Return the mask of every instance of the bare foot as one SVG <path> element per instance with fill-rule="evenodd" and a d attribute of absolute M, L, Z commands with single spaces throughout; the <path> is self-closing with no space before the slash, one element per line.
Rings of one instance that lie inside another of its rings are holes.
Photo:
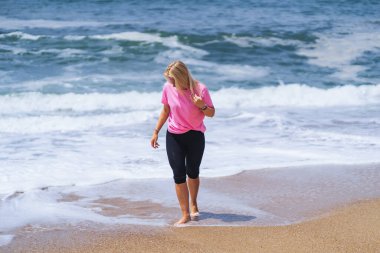
<path fill-rule="evenodd" d="M 176 226 L 184 224 L 190 221 L 190 219 L 191 221 L 190 216 L 184 216 L 173 225 Z"/>
<path fill-rule="evenodd" d="M 196 204 L 191 204 L 191 209 L 190 216 L 192 220 L 198 220 L 199 214 L 199 210 L 197 204 L 195 203 Z"/>

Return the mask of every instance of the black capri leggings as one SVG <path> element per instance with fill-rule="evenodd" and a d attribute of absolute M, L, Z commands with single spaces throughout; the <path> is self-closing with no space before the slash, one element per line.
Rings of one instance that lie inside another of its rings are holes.
<path fill-rule="evenodd" d="M 196 179 L 199 175 L 199 169 L 204 151 L 205 145 L 205 140 L 204 133 L 199 131 L 191 130 L 187 132 L 182 134 L 174 134 L 167 131 L 166 136 L 166 147 L 169 163 L 173 171 L 173 177 L 176 184 L 180 184 L 186 182 L 186 173 L 189 178 Z"/>

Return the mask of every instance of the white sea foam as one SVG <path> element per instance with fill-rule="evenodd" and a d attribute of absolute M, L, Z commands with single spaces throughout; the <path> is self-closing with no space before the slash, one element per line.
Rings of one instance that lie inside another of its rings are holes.
<path fill-rule="evenodd" d="M 221 64 L 204 61 L 202 60 L 189 59 L 185 62 L 194 66 L 191 66 L 196 70 L 205 74 L 213 74 L 214 79 L 221 81 L 241 81 L 252 80 L 260 78 L 267 76 L 270 72 L 269 68 L 261 67 L 257 67 L 245 64 L 244 65 L 238 64 Z"/>
<path fill-rule="evenodd" d="M 177 59 L 181 59 L 189 65 L 193 71 L 199 73 L 216 82 L 219 81 L 242 81 L 251 80 L 259 78 L 266 76 L 270 73 L 269 69 L 265 67 L 247 65 L 235 64 L 220 64 L 203 60 L 201 60 L 202 55 L 198 55 L 194 54 L 181 50 L 175 50 L 171 49 L 160 53 L 155 57 L 155 62 L 163 64 Z"/>
<path fill-rule="evenodd" d="M 318 38 L 317 42 L 309 47 L 300 49 L 298 52 L 299 55 L 307 56 L 310 63 L 319 66 L 333 68 L 339 70 L 332 76 L 345 80 L 356 80 L 358 73 L 366 69 L 366 66 L 356 65 L 352 65 L 352 61 L 361 56 L 364 52 L 378 50 L 380 49 L 380 33 L 372 32 L 356 32 L 356 31 L 348 35 L 335 35 L 331 36 L 323 34 L 318 34 Z"/>
<path fill-rule="evenodd" d="M 33 189 L 48 186 L 83 185 L 91 185 L 110 181 L 122 178 L 129 179 L 162 177 L 169 178 L 171 173 L 168 169 L 162 149 L 153 153 L 149 145 L 149 140 L 142 129 L 145 125 L 134 122 L 139 128 L 127 124 L 109 128 L 96 128 L 89 130 L 64 133 L 57 132 L 53 133 L 46 132 L 40 134 L 32 133 L 26 134 L 24 129 L 24 134 L 8 135 L 3 133 L 0 148 L 2 154 L 9 154 L 7 160 L 0 160 L 0 194 L 12 194 L 17 191 L 25 192 Z M 128 120 L 128 117 L 120 117 L 119 121 Z M 19 149 L 15 154 L 14 149 Z M 29 139 L 24 142 L 25 138 Z"/>
<path fill-rule="evenodd" d="M 8 51 L 10 51 L 14 54 L 23 54 L 27 53 L 32 54 L 39 55 L 48 53 L 57 54 L 57 57 L 63 58 L 67 58 L 80 55 L 81 55 L 82 58 L 88 53 L 84 50 L 77 49 L 73 48 L 56 49 L 50 48 L 52 49 L 44 49 L 35 51 L 17 47 L 14 47 L 6 45 L 0 45 L 0 49 Z M 35 36 L 38 37 L 40 36 Z"/>
<path fill-rule="evenodd" d="M 66 48 L 61 50 L 58 53 L 58 57 L 65 58 L 67 58 L 75 56 L 81 55 L 81 56 L 83 60 L 83 55 L 85 55 L 88 53 L 84 50 L 77 49 L 71 48 Z"/>
<path fill-rule="evenodd" d="M 118 179 L 172 178 L 164 147 L 164 129 L 160 134 L 159 142 L 162 147 L 158 150 L 152 150 L 149 146 L 150 134 L 159 114 L 161 92 L 146 93 L 134 91 L 117 94 L 44 94 L 35 92 L 0 96 L 0 113 L 2 117 L 0 124 L 1 139 L 0 144 L 0 195 L 8 196 L 17 191 L 25 192 L 27 197 L 13 201 L 20 201 L 17 208 L 13 208 L 10 202 L 0 208 L 2 217 L 15 217 L 3 227 L 8 229 L 39 220 L 45 212 L 47 222 L 55 222 L 64 219 L 82 219 L 84 213 L 89 212 L 87 219 L 102 222 L 110 221 L 85 209 L 73 209 L 65 215 L 61 212 L 53 213 L 56 208 L 68 209 L 72 206 L 58 205 L 38 212 L 32 203 L 51 203 L 55 197 L 45 201 L 28 194 L 35 189 L 47 186 L 82 185 L 91 185 Z M 211 177 L 230 175 L 248 169 L 297 165 L 338 163 L 347 164 L 379 161 L 377 154 L 380 150 L 380 128 L 377 120 L 380 91 L 380 85 L 345 86 L 328 89 L 321 89 L 298 84 L 283 85 L 253 89 L 227 88 L 210 92 L 217 110 L 216 118 L 205 120 L 207 128 L 207 146 L 201 169 L 202 176 Z M 25 216 L 26 210 L 32 210 L 29 215 Z"/>
<path fill-rule="evenodd" d="M 35 92 L 1 96 L 0 103 L 0 113 L 5 114 L 32 113 L 30 112 L 38 113 L 42 112 L 67 111 L 84 112 L 100 110 L 104 111 L 109 110 L 136 110 L 140 109 L 147 110 L 151 110 L 157 108 L 157 104 L 160 100 L 160 93 L 158 92 L 143 93 L 135 91 L 125 93 L 113 94 L 89 93 L 91 94 L 78 94 L 70 93 L 61 95 L 45 94 Z"/>
<path fill-rule="evenodd" d="M 302 42 L 295 40 L 293 40 L 289 39 L 285 40 L 278 38 L 272 37 L 268 38 L 258 37 L 243 36 L 229 35 L 230 36 L 225 35 L 223 37 L 225 41 L 238 45 L 240 47 L 250 47 L 259 46 L 272 47 L 276 45 L 289 46 L 301 46 Z"/>
<path fill-rule="evenodd" d="M 301 107 L 320 107 L 343 106 L 356 106 L 375 105 L 380 103 L 380 84 L 376 85 L 371 85 L 353 86 L 349 85 L 327 89 L 322 89 L 305 85 L 295 84 L 284 84 L 278 86 L 264 87 L 256 89 L 230 88 L 225 88 L 213 92 L 213 97 L 215 102 L 219 108 L 231 109 L 236 108 L 252 108 L 272 106 Z M 73 112 L 110 111 L 123 111 L 140 110 L 149 111 L 158 109 L 157 103 L 160 101 L 161 92 L 142 92 L 132 91 L 115 94 L 103 94 L 99 93 L 77 94 L 71 93 L 59 95 L 34 92 L 0 96 L 0 114 L 7 115 L 25 113 L 56 112 L 64 111 Z"/>
<path fill-rule="evenodd" d="M 61 196 L 57 191 L 43 191 L 36 189 L 20 195 L 21 196 L 7 198 L 1 201 L 4 202 L 0 206 L 0 214 L 3 219 L 0 225 L 0 231 L 8 231 L 28 224 L 32 224 L 36 227 L 45 225 L 60 224 L 64 223 L 69 224 L 74 224 L 86 220 L 100 223 L 111 224 L 148 224 L 147 220 L 141 219 L 127 215 L 122 215 L 115 217 L 109 217 L 99 214 L 97 207 L 91 207 L 91 204 L 83 203 L 84 207 L 77 203 L 63 202 L 56 202 Z M 150 225 L 163 225 L 163 221 L 158 219 L 157 223 L 154 218 L 149 221 Z M 5 239 L 12 239 L 12 237 L 8 238 Z"/>
<path fill-rule="evenodd" d="M 27 50 L 23 48 L 16 47 L 5 45 L 0 44 L 0 49 L 3 50 L 12 52 L 14 54 L 22 54 L 27 52 Z"/>
<path fill-rule="evenodd" d="M 36 51 L 29 51 L 29 53 L 37 54 L 41 55 L 40 54 L 50 53 L 57 54 L 57 57 L 63 58 L 67 58 L 79 55 L 82 55 L 82 58 L 87 52 L 84 50 L 83 50 L 72 48 L 66 48 L 62 49 L 44 49 Z"/>
<path fill-rule="evenodd" d="M 93 35 L 88 37 L 95 39 L 108 40 L 116 40 L 135 41 L 149 43 L 160 43 L 170 48 L 177 48 L 198 54 L 203 55 L 209 54 L 206 51 L 180 43 L 177 36 L 172 36 L 164 37 L 158 34 L 148 33 L 136 32 L 127 32 L 117 33 L 98 35 Z"/>
<path fill-rule="evenodd" d="M 92 85 L 100 83 L 107 83 L 112 82 L 113 85 L 125 85 L 126 82 L 134 82 L 132 83 L 141 82 L 151 82 L 159 80 L 162 76 L 158 73 L 151 73 L 150 71 L 137 73 L 130 71 L 125 71 L 121 74 L 93 74 L 85 75 L 81 72 L 81 68 L 88 67 L 89 65 L 100 64 L 98 63 L 81 63 L 77 64 L 70 65 L 64 68 L 65 71 L 63 75 L 53 76 L 46 77 L 38 80 L 30 80 L 22 82 L 15 82 L 5 83 L 0 86 L 3 87 L 8 87 L 11 89 L 15 89 L 19 88 L 25 91 L 37 91 L 47 86 L 52 85 L 56 85 L 62 87 L 71 87 L 77 84 L 81 85 L 82 88 L 86 87 L 90 88 Z M 58 53 L 62 53 L 62 51 L 58 51 L 52 50 Z M 61 56 L 66 58 L 67 56 Z"/>
<path fill-rule="evenodd" d="M 5 234 L 1 235 L 0 233 L 0 247 L 3 246 L 4 246 L 10 243 L 12 240 L 14 236 L 14 235 Z"/>
<path fill-rule="evenodd" d="M 379 50 L 380 40 L 380 33 L 376 32 L 366 32 L 356 31 L 357 29 L 352 31 L 352 33 L 347 35 L 340 35 L 314 34 L 319 37 L 315 44 L 305 44 L 300 41 L 294 40 L 285 40 L 273 37 L 268 38 L 232 35 L 226 36 L 228 35 L 223 36 L 224 40 L 239 46 L 240 47 L 252 47 L 257 46 L 272 47 L 276 45 L 289 46 L 296 46 L 298 49 L 297 54 L 308 57 L 309 63 L 320 66 L 337 69 L 337 72 L 331 76 L 344 80 L 360 80 L 357 76 L 359 72 L 366 70 L 366 66 L 356 65 L 352 65 L 352 62 L 359 57 L 365 52 Z"/>
<path fill-rule="evenodd" d="M 305 85 L 295 84 L 288 84 L 286 85 L 282 85 L 249 90 L 234 88 L 228 88 L 220 90 L 214 95 L 217 103 L 230 108 L 236 108 L 270 106 L 294 106 L 319 107 L 342 106 L 362 106 L 380 103 L 380 84 L 376 85 L 371 85 L 355 86 L 349 85 L 327 89 L 322 89 Z"/>
<path fill-rule="evenodd" d="M 68 35 L 64 36 L 65 41 L 66 40 L 70 40 L 75 41 L 82 40 L 86 38 L 86 36 L 78 35 Z"/>
<path fill-rule="evenodd" d="M 120 179 L 128 179 L 132 183 L 139 180 L 158 178 L 172 179 L 172 172 L 168 164 L 165 148 L 165 125 L 159 136 L 160 149 L 154 150 L 148 144 L 159 114 L 161 92 L 144 93 L 135 91 L 118 94 L 65 94 L 59 95 L 35 93 L 26 93 L 15 95 L 0 96 L 0 112 L 2 120 L 0 124 L 0 199 L 0 217 L 7 217 L 0 224 L 0 230 L 4 232 L 28 224 L 49 224 L 87 220 L 109 224 L 120 223 L 145 223 L 135 217 L 121 216 L 114 218 L 100 215 L 89 203 L 92 196 L 110 196 L 101 189 L 97 192 L 90 191 L 85 199 L 77 202 L 57 202 L 63 188 L 84 187 Z M 380 143 L 379 110 L 379 85 L 365 86 L 347 86 L 328 89 L 320 89 L 297 84 L 255 89 L 228 88 L 210 92 L 216 108 L 216 117 L 204 120 L 207 127 L 206 138 L 206 148 L 200 171 L 202 177 L 214 177 L 235 174 L 247 169 L 316 164 L 347 164 L 379 162 Z M 158 192 L 151 186 L 143 193 L 132 187 L 130 191 L 119 193 L 128 198 L 141 198 L 145 201 Z M 170 194 L 158 194 L 168 203 L 167 199 Z M 159 218 L 154 223 L 163 224 Z M 171 200 L 176 204 L 174 196 Z"/>
<path fill-rule="evenodd" d="M 20 39 L 29 40 L 37 40 L 44 36 L 38 35 L 34 35 L 18 31 L 14 32 L 13 32 L 2 34 L 0 34 L 0 38 L 16 37 Z"/>
<path fill-rule="evenodd" d="M 124 50 L 123 51 L 123 47 L 119 46 L 115 45 L 117 46 L 112 46 L 112 48 L 102 51 L 103 54 L 108 55 L 119 55 L 123 54 Z"/>
<path fill-rule="evenodd" d="M 144 123 L 156 115 L 151 112 L 144 112 L 134 111 L 136 112 L 113 114 L 86 116 L 47 116 L 43 115 L 35 116 L 13 117 L 3 117 L 0 123 L 0 133 L 37 133 L 52 132 L 56 131 L 61 132 L 76 131 L 80 131 L 103 128 L 105 127 L 126 126 L 130 124 Z"/>

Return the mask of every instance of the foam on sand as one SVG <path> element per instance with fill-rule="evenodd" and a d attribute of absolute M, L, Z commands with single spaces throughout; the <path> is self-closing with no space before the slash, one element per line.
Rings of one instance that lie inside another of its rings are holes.
<path fill-rule="evenodd" d="M 0 247 L 3 246 L 4 246 L 10 243 L 12 240 L 14 236 L 15 235 L 5 234 L 1 234 L 0 237 Z"/>
<path fill-rule="evenodd" d="M 248 226 L 289 225 L 310 219 L 340 206 L 366 199 L 374 199 L 380 197 L 380 191 L 377 183 L 380 176 L 377 164 L 347 166 L 335 165 L 284 168 L 280 169 L 267 169 L 256 171 L 245 171 L 237 175 L 219 178 L 202 178 L 202 193 L 199 198 L 200 214 L 198 220 L 189 222 L 186 226 Z M 2 198 L 2 204 L 0 210 L 1 217 L 7 217 L 0 225 L 0 230 L 5 232 L 16 229 L 29 224 L 35 229 L 56 225 L 69 224 L 74 226 L 86 222 L 94 222 L 98 225 L 117 225 L 128 224 L 158 226 L 171 226 L 180 214 L 177 200 L 172 188 L 173 184 L 172 179 L 158 179 L 154 180 L 122 180 L 96 185 L 81 187 L 76 186 L 58 187 L 48 187 L 15 194 Z"/>

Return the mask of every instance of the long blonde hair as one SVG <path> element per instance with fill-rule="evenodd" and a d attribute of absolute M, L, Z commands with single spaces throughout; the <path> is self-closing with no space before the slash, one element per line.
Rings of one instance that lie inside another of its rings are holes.
<path fill-rule="evenodd" d="M 197 80 L 194 79 L 191 74 L 187 67 L 182 61 L 177 60 L 169 64 L 164 73 L 165 78 L 173 78 L 176 86 L 179 86 L 179 91 L 184 90 L 190 88 L 191 94 L 195 94 L 199 95 L 199 91 L 198 84 Z"/>

